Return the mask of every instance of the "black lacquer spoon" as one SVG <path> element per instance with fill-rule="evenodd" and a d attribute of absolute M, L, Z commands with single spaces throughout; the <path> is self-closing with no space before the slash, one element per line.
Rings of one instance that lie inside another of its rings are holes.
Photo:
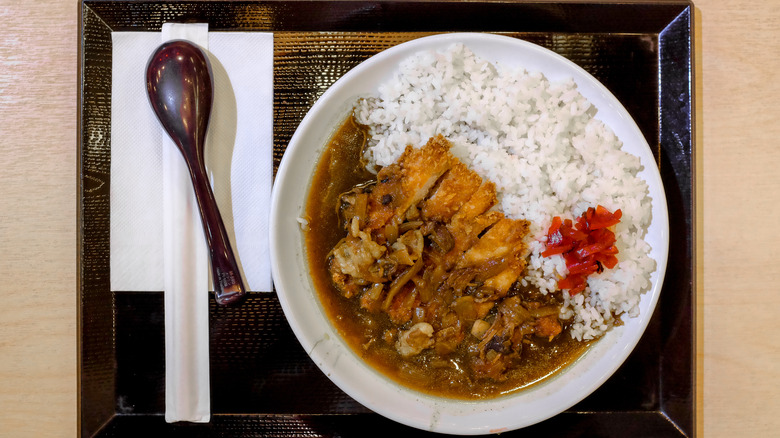
<path fill-rule="evenodd" d="M 213 99 L 213 87 L 210 63 L 201 49 L 191 43 L 181 40 L 174 40 L 162 44 L 154 53 L 148 63 L 146 73 L 147 91 L 151 105 L 164 128 L 182 153 L 190 173 L 209 249 L 216 300 L 220 304 L 229 304 L 239 301 L 246 293 L 235 258 L 205 170 L 204 155 L 204 146 Z"/>

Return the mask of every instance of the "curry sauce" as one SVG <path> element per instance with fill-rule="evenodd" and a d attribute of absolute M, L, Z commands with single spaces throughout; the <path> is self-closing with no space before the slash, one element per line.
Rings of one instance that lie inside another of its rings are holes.
<path fill-rule="evenodd" d="M 310 186 L 305 213 L 308 224 L 305 239 L 308 262 L 315 287 L 330 320 L 355 353 L 376 369 L 401 384 L 425 393 L 452 398 L 475 399 L 494 397 L 527 387 L 552 375 L 580 356 L 590 344 L 572 339 L 566 327 L 566 321 L 559 321 L 544 310 L 560 306 L 560 297 L 553 294 L 543 295 L 514 282 L 496 298 L 483 296 L 491 280 L 481 280 L 479 270 L 473 267 L 457 271 L 458 265 L 452 264 L 452 272 L 470 272 L 468 279 L 458 286 L 438 287 L 435 293 L 447 294 L 442 317 L 428 321 L 424 305 L 440 297 L 415 297 L 413 315 L 393 313 L 387 307 L 395 297 L 383 295 L 376 305 L 367 304 L 365 297 L 371 288 L 386 292 L 377 280 L 345 286 L 334 279 L 333 252 L 358 229 L 390 250 L 389 240 L 401 240 L 397 231 L 390 238 L 380 223 L 352 220 L 353 232 L 340 214 L 344 194 L 357 188 L 373 197 L 378 208 L 392 206 L 398 197 L 395 191 L 382 192 L 382 183 L 392 184 L 391 169 L 380 171 L 380 178 L 366 170 L 361 156 L 368 132 L 350 117 L 338 128 L 322 153 Z M 423 272 L 431 266 L 430 258 L 445 258 L 436 255 L 454 251 L 452 231 L 447 231 L 447 221 L 454 213 L 440 213 L 448 208 L 434 208 L 432 201 L 419 202 L 415 197 L 411 202 L 421 207 L 414 218 L 404 218 L 407 229 L 419 227 L 427 255 L 424 268 L 422 258 L 395 267 L 394 282 L 417 267 L 417 285 L 423 282 Z M 500 334 L 501 319 L 516 315 L 518 309 L 537 316 L 524 323 L 522 334 L 518 325 L 516 333 Z M 419 327 L 438 330 L 435 337 L 428 333 L 429 340 L 423 347 L 408 351 L 402 348 L 403 336 L 418 335 Z M 485 231 L 475 232 L 470 244 L 484 238 L 500 225 L 512 230 L 520 230 L 523 224 L 499 216 L 489 222 Z M 430 177 L 437 180 L 429 191 L 442 191 L 448 176 L 460 171 L 466 178 L 474 178 L 456 164 Z M 456 342 L 444 342 L 439 335 L 448 330 L 457 332 Z M 474 197 L 485 185 L 482 181 L 472 181 L 470 190 Z M 484 277 L 509 270 L 511 264 L 503 263 Z M 415 294 L 412 281 L 398 293 Z M 467 312 L 460 312 L 461 304 L 471 305 Z M 546 330 L 549 324 L 557 325 L 557 330 Z M 492 211 L 486 211 L 483 215 L 496 216 Z"/>

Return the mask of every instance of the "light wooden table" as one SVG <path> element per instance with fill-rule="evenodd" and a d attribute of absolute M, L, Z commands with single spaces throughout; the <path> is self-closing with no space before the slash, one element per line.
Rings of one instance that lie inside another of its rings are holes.
<path fill-rule="evenodd" d="M 780 428 L 780 337 L 772 335 L 780 329 L 780 227 L 777 222 L 780 215 L 780 84 L 777 72 L 780 68 L 780 1 L 700 0 L 696 2 L 697 189 L 699 306 L 698 387 L 698 434 L 709 437 L 778 436 Z M 78 1 L 55 0 L 31 2 L 0 0 L 0 252 L 0 415 L 0 437 L 76 436 L 76 189 Z"/>

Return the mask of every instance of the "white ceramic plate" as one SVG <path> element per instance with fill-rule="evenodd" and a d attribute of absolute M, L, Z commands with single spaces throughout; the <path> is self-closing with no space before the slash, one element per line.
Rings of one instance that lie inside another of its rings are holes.
<path fill-rule="evenodd" d="M 273 278 L 282 308 L 298 339 L 312 359 L 332 381 L 353 398 L 373 411 L 404 424 L 422 429 L 453 434 L 474 434 L 493 433 L 521 428 L 547 419 L 567 409 L 594 391 L 620 366 L 635 346 L 645 329 L 658 299 L 667 262 L 668 242 L 668 220 L 665 197 L 658 169 L 645 139 L 625 109 L 605 87 L 582 69 L 559 55 L 533 44 L 513 38 L 493 35 L 459 33 L 420 38 L 391 48 L 360 64 L 337 81 L 315 104 L 301 123 L 289 144 L 279 167 L 272 195 L 270 233 Z M 451 400 L 425 395 L 398 385 L 364 363 L 340 337 L 327 318 L 309 277 L 302 235 L 297 218 L 302 217 L 310 180 L 321 152 L 337 126 L 351 110 L 359 96 L 376 93 L 378 85 L 390 78 L 402 59 L 424 50 L 442 50 L 456 42 L 463 43 L 478 56 L 494 63 L 522 66 L 529 71 L 541 71 L 553 82 L 573 77 L 580 92 L 598 108 L 598 118 L 605 122 L 624 143 L 624 150 L 640 157 L 644 169 L 640 174 L 648 183 L 652 200 L 652 222 L 645 239 L 652 247 L 651 256 L 658 264 L 651 278 L 652 287 L 642 298 L 640 316 L 612 330 L 590 348 L 588 352 L 558 375 L 522 391 L 499 398 L 482 401 Z"/>

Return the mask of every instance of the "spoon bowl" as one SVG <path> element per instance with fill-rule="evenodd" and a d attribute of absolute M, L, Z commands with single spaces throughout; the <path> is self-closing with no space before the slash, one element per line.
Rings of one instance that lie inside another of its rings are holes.
<path fill-rule="evenodd" d="M 239 301 L 246 293 L 235 258 L 205 169 L 204 148 L 213 99 L 213 82 L 210 63 L 204 52 L 194 44 L 183 40 L 173 40 L 162 44 L 154 53 L 148 63 L 146 71 L 146 85 L 150 104 L 165 130 L 181 152 L 190 174 L 209 250 L 216 301 L 220 304 L 229 304 Z"/>

